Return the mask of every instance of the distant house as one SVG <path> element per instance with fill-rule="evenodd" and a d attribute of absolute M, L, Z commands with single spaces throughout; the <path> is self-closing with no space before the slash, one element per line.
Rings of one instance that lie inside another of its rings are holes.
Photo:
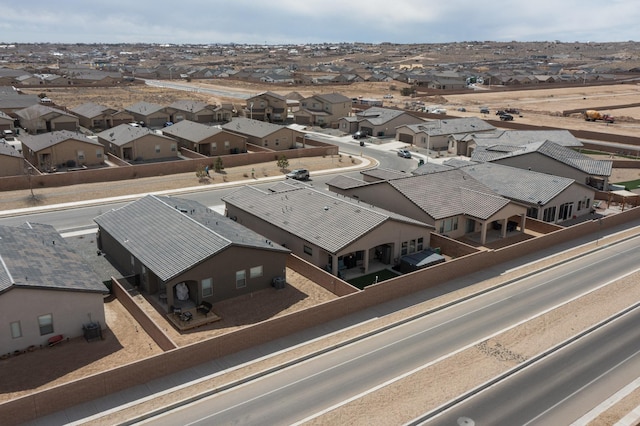
<path fill-rule="evenodd" d="M 204 102 L 193 100 L 179 100 L 174 102 L 167 107 L 167 111 L 170 115 L 169 121 L 176 123 L 185 120 L 200 123 L 211 123 L 215 121 L 215 107 Z"/>
<path fill-rule="evenodd" d="M 486 244 L 487 230 L 499 227 L 505 237 L 508 223 L 513 221 L 523 231 L 525 227 L 526 207 L 501 196 L 490 188 L 462 170 L 454 169 L 416 176 L 389 176 L 388 171 L 380 180 L 368 182 L 345 176 L 337 177 L 326 183 L 331 191 L 409 217 L 434 227 L 436 232 L 454 238 L 461 238 L 471 234 L 478 234 L 481 244 Z"/>
<path fill-rule="evenodd" d="M 163 135 L 156 133 L 145 127 L 135 126 L 128 124 L 122 124 L 97 134 L 98 142 L 110 153 L 126 161 L 145 161 L 165 159 L 170 159 L 178 157 L 177 142 L 173 139 Z"/>
<path fill-rule="evenodd" d="M 84 261 L 80 255 L 71 249 L 60 235 L 52 226 L 28 223 L 18 227 L 8 226 L 0 226 L 0 262 L 3 266 L 0 270 L 0 322 L 3 326 L 0 335 L 0 346 L 3 354 L 26 350 L 30 347 L 46 346 L 50 337 L 61 335 L 65 338 L 73 338 L 83 335 L 83 325 L 98 324 L 101 329 L 105 327 L 104 303 L 103 299 L 108 290 Z"/>
<path fill-rule="evenodd" d="M 214 109 L 214 122 L 219 123 L 223 123 L 231 121 L 233 118 L 238 116 L 238 108 L 234 105 L 230 103 L 223 103 L 215 108 Z"/>
<path fill-rule="evenodd" d="M 285 277 L 286 263 L 289 250 L 196 202 L 184 199 L 148 195 L 123 207 L 106 212 L 94 219 L 98 226 L 98 245 L 115 263 L 124 275 L 136 275 L 142 289 L 148 293 L 166 295 L 167 311 L 172 305 L 191 307 L 206 301 L 212 303 L 237 296 L 251 293 L 271 287 L 274 278 Z M 188 289 L 187 297 L 180 298 L 176 291 L 177 286 Z"/>
<path fill-rule="evenodd" d="M 217 126 L 210 126 L 188 120 L 183 120 L 162 129 L 163 134 L 176 140 L 180 146 L 207 156 L 215 156 L 246 152 L 246 137 L 221 128 Z"/>
<path fill-rule="evenodd" d="M 104 164 L 104 149 L 102 145 L 96 141 L 87 137 L 79 132 L 72 132 L 65 130 L 35 135 L 25 135 L 21 137 L 23 153 L 24 158 L 36 167 L 41 171 L 51 171 L 55 169 L 64 167 L 91 166 L 98 166 Z"/>
<path fill-rule="evenodd" d="M 489 132 L 495 130 L 494 126 L 478 118 L 472 117 L 460 118 L 428 121 L 424 121 L 420 123 L 403 125 L 397 128 L 397 140 L 419 147 L 434 150 L 448 150 L 454 153 L 456 148 L 450 137 L 454 140 L 462 135 Z"/>
<path fill-rule="evenodd" d="M 232 121 L 221 126 L 225 130 L 248 137 L 247 142 L 251 144 L 270 149 L 276 151 L 280 151 L 295 148 L 297 145 L 297 141 L 303 141 L 303 133 L 284 126 L 240 117 L 236 117 Z"/>
<path fill-rule="evenodd" d="M 251 97 L 247 99 L 245 115 L 251 119 L 269 122 L 284 122 L 287 117 L 287 99 L 283 96 L 273 92 L 267 91 Z"/>
<path fill-rule="evenodd" d="M 114 109 L 110 108 L 90 102 L 82 104 L 70 109 L 71 112 L 78 117 L 81 126 L 92 130 L 98 129 L 103 130 L 114 126 L 113 121 L 113 116 L 117 111 Z"/>
<path fill-rule="evenodd" d="M 21 175 L 25 173 L 25 164 L 23 156 L 13 146 L 1 139 L 0 140 L 0 176 L 8 176 Z"/>
<path fill-rule="evenodd" d="M 396 128 L 404 125 L 424 123 L 424 120 L 405 111 L 379 107 L 371 107 L 369 109 L 357 112 L 355 116 L 344 117 L 339 120 L 339 129 L 346 133 L 354 133 L 357 131 L 362 131 L 373 136 L 392 137 L 396 135 Z"/>
<path fill-rule="evenodd" d="M 0 86 L 0 110 L 8 115 L 13 116 L 18 111 L 34 105 L 38 105 L 40 98 L 36 95 L 29 95 L 21 93 L 20 91 L 10 86 Z M 0 75 L 0 81 L 3 79 Z"/>
<path fill-rule="evenodd" d="M 51 132 L 57 130 L 63 130 L 76 131 L 79 127 L 79 119 L 75 116 L 59 109 L 40 104 L 38 104 L 16 111 L 16 114 L 22 127 L 32 134 Z"/>
<path fill-rule="evenodd" d="M 15 132 L 14 119 L 7 114 L 1 111 L 0 112 L 0 131 L 3 131 L 8 130 L 12 132 Z M 0 132 L 0 137 L 2 137 L 2 135 Z"/>
<path fill-rule="evenodd" d="M 543 173 L 570 178 L 577 182 L 601 189 L 607 190 L 609 186 L 609 178 L 612 172 L 613 162 L 609 160 L 597 160 L 568 147 L 549 141 L 529 143 L 519 147 L 511 146 L 495 145 L 478 147 L 471 156 L 471 160 L 481 162 L 490 162 Z"/>
<path fill-rule="evenodd" d="M 143 101 L 130 106 L 125 107 L 125 111 L 131 114 L 137 123 L 144 123 L 145 126 L 155 128 L 160 128 L 170 121 L 170 114 L 164 106 Z"/>
<path fill-rule="evenodd" d="M 330 93 L 328 94 L 319 94 L 300 100 L 299 105 L 299 110 L 294 113 L 295 122 L 302 125 L 323 126 L 330 126 L 337 125 L 340 118 L 348 116 L 351 113 L 352 103 L 350 98 L 338 93 Z"/>
<path fill-rule="evenodd" d="M 309 187 L 282 183 L 264 191 L 253 186 L 246 186 L 223 197 L 228 216 L 241 224 L 290 249 L 295 254 L 310 263 L 327 270 L 336 275 L 344 268 L 361 267 L 366 274 L 374 261 L 393 267 L 401 256 L 421 251 L 429 247 L 432 227 L 408 217 L 352 200 L 336 197 Z"/>
<path fill-rule="evenodd" d="M 467 133 L 453 136 L 455 137 L 450 138 L 450 143 L 454 143 L 453 152 L 469 157 L 472 155 L 473 151 L 479 148 L 482 149 L 489 147 L 503 147 L 503 150 L 516 150 L 529 144 L 549 141 L 565 147 L 574 148 L 578 148 L 583 146 L 582 142 L 575 137 L 569 130 L 501 130 L 495 129 L 494 131 L 488 132 Z"/>

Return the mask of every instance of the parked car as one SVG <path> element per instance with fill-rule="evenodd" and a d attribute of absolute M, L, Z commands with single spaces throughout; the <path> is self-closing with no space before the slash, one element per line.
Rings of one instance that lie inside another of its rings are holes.
<path fill-rule="evenodd" d="M 506 113 L 504 110 L 498 110 L 495 115 L 501 116 L 502 115 Z"/>
<path fill-rule="evenodd" d="M 411 158 L 411 152 L 406 149 L 399 149 L 397 153 L 398 156 L 400 157 L 407 158 Z"/>
<path fill-rule="evenodd" d="M 387 94 L 382 97 L 385 99 L 392 99 L 394 96 L 391 94 Z"/>
<path fill-rule="evenodd" d="M 462 107 L 460 107 L 456 109 L 458 110 L 456 111 L 462 112 L 466 112 L 466 108 Z"/>
<path fill-rule="evenodd" d="M 500 116 L 500 120 L 505 121 L 511 121 L 515 118 L 510 114 L 505 113 L 501 115 Z"/>
<path fill-rule="evenodd" d="M 360 130 L 358 131 L 357 131 L 352 135 L 353 139 L 357 139 L 366 138 L 369 136 L 365 131 Z"/>
<path fill-rule="evenodd" d="M 504 111 L 509 114 L 513 114 L 518 115 L 520 114 L 520 111 L 518 109 L 514 108 L 506 108 Z"/>
<path fill-rule="evenodd" d="M 306 169 L 295 169 L 285 175 L 288 180 L 289 178 L 299 180 L 308 180 L 310 176 L 308 170 Z"/>
<path fill-rule="evenodd" d="M 485 114 L 489 114 L 490 112 L 489 108 L 485 107 L 480 107 L 480 113 Z"/>

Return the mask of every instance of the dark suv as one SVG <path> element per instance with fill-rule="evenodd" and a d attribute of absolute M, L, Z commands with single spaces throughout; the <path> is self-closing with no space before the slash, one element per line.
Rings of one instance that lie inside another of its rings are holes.
<path fill-rule="evenodd" d="M 366 138 L 368 137 L 368 134 L 365 132 L 361 130 L 357 131 L 352 135 L 353 139 L 357 139 Z"/>
<path fill-rule="evenodd" d="M 515 118 L 510 114 L 505 113 L 501 115 L 500 116 L 500 120 L 505 121 L 511 121 Z"/>

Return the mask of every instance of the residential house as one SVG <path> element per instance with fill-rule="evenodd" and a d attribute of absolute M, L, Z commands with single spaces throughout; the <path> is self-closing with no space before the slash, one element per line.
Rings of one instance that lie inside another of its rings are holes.
<path fill-rule="evenodd" d="M 276 151 L 279 151 L 296 148 L 298 142 L 303 142 L 304 134 L 298 131 L 285 126 L 265 122 L 241 117 L 236 117 L 230 122 L 222 125 L 221 128 L 228 131 L 245 136 L 248 143 Z"/>
<path fill-rule="evenodd" d="M 470 161 L 448 160 L 441 165 L 436 165 L 441 168 L 459 168 L 500 195 L 527 207 L 527 217 L 554 223 L 559 223 L 592 213 L 592 205 L 595 198 L 595 190 L 591 187 L 568 178 L 506 166 L 495 163 L 478 163 Z M 433 164 L 426 164 L 413 171 L 413 175 L 431 173 L 428 169 Z"/>
<path fill-rule="evenodd" d="M 176 139 L 181 147 L 209 156 L 215 156 L 233 154 L 242 152 L 246 152 L 247 137 L 224 129 L 218 126 L 210 126 L 187 120 L 182 120 L 170 126 L 163 128 L 162 133 L 166 136 Z"/>
<path fill-rule="evenodd" d="M 222 104 L 214 108 L 214 122 L 221 123 L 225 123 L 231 121 L 233 118 L 238 116 L 238 108 L 234 104 L 230 103 L 222 103 Z"/>
<path fill-rule="evenodd" d="M 379 107 L 370 107 L 372 108 L 357 112 L 355 116 L 344 117 L 339 120 L 339 127 L 342 132 L 354 134 L 357 131 L 361 131 L 373 136 L 382 137 L 392 137 L 396 135 L 396 129 L 401 126 L 406 125 L 424 123 L 424 120 L 405 111 Z"/>
<path fill-rule="evenodd" d="M 287 99 L 283 96 L 273 92 L 267 91 L 251 97 L 247 99 L 245 115 L 252 119 L 269 122 L 284 122 L 287 117 Z"/>
<path fill-rule="evenodd" d="M 467 133 L 456 135 L 452 135 L 450 139 L 450 149 L 460 155 L 470 157 L 475 149 L 479 146 L 484 147 L 496 146 L 509 147 L 513 149 L 524 146 L 531 143 L 537 143 L 546 141 L 550 141 L 563 146 L 573 148 L 578 148 L 584 146 L 569 130 L 502 130 L 496 129 L 493 131 L 489 131 L 474 133 Z"/>
<path fill-rule="evenodd" d="M 10 86 L 0 86 L 0 110 L 9 116 L 16 117 L 15 113 L 20 110 L 24 109 L 33 105 L 38 105 L 40 100 L 37 95 L 30 95 L 24 94 L 19 90 Z"/>
<path fill-rule="evenodd" d="M 74 115 L 53 107 L 40 104 L 36 104 L 20 110 L 15 113 L 20 121 L 20 125 L 30 133 L 33 134 L 50 132 L 58 130 L 63 130 L 76 131 L 79 127 L 79 119 Z"/>
<path fill-rule="evenodd" d="M 340 119 L 350 115 L 352 106 L 352 102 L 350 98 L 339 93 L 330 93 L 328 94 L 319 94 L 300 100 L 299 109 L 294 114 L 295 122 L 302 125 L 323 126 L 337 126 Z"/>
<path fill-rule="evenodd" d="M 0 139 L 0 177 L 5 176 L 24 175 L 26 165 L 23 156 L 13 146 L 2 139 Z"/>
<path fill-rule="evenodd" d="M 201 101 L 191 100 L 178 100 L 169 105 L 167 109 L 170 115 L 169 121 L 176 123 L 183 120 L 187 120 L 198 123 L 211 123 L 215 121 L 215 106 L 213 106 Z"/>
<path fill-rule="evenodd" d="M 398 214 L 345 198 L 333 196 L 305 185 L 301 186 L 282 182 L 266 191 L 252 186 L 246 186 L 223 197 L 226 207 L 227 216 L 241 224 L 290 249 L 296 255 L 308 262 L 337 275 L 341 269 L 360 268 L 367 274 L 374 263 L 392 267 L 399 263 L 400 257 L 429 248 L 431 226 Z"/>
<path fill-rule="evenodd" d="M 499 228 L 505 237 L 509 223 L 515 223 L 522 232 L 525 228 L 526 207 L 503 197 L 462 170 L 454 169 L 424 175 L 408 176 L 374 182 L 363 182 L 357 179 L 343 176 L 327 182 L 330 191 L 409 217 L 434 227 L 436 232 L 454 238 L 461 238 L 475 234 L 482 245 L 487 242 L 487 233 L 490 229 Z"/>
<path fill-rule="evenodd" d="M 12 133 L 15 131 L 14 120 L 12 117 L 5 113 L 1 111 L 0 112 L 0 138 L 1 136 L 3 131 L 11 131 Z"/>
<path fill-rule="evenodd" d="M 103 106 L 92 102 L 88 102 L 70 109 L 71 112 L 78 117 L 80 126 L 92 130 L 103 130 L 114 126 L 113 121 L 113 116 L 117 111 L 114 109 Z"/>
<path fill-rule="evenodd" d="M 177 142 L 173 139 L 153 131 L 145 127 L 131 125 L 129 124 L 122 124 L 97 134 L 98 140 L 108 152 L 126 161 L 148 161 L 166 159 L 174 159 L 178 157 Z"/>
<path fill-rule="evenodd" d="M 111 258 L 124 275 L 137 277 L 141 288 L 147 293 L 166 295 L 167 311 L 172 306 L 196 306 L 205 301 L 211 303 L 269 288 L 275 278 L 285 277 L 286 262 L 289 250 L 194 201 L 170 197 L 148 195 L 123 207 L 106 212 L 94 219 L 98 226 L 98 248 Z M 177 287 L 188 290 L 186 297 L 177 293 Z"/>
<path fill-rule="evenodd" d="M 170 114 L 164 106 L 143 101 L 127 107 L 124 110 L 133 116 L 135 121 L 148 127 L 159 128 L 163 127 L 166 123 L 170 121 Z"/>
<path fill-rule="evenodd" d="M 75 252 L 55 229 L 49 225 L 26 223 L 20 226 L 0 226 L 0 262 L 3 266 L 0 270 L 0 322 L 3 326 L 0 335 L 0 344 L 2 355 L 46 346 L 50 338 L 61 334 L 65 338 L 75 338 L 83 335 L 83 326 L 105 328 L 104 297 L 109 291 L 79 254 Z"/>
<path fill-rule="evenodd" d="M 495 127 L 484 121 L 475 117 L 469 117 L 467 118 L 460 118 L 426 121 L 416 124 L 411 124 L 403 125 L 397 128 L 397 140 L 422 148 L 426 148 L 427 150 L 456 152 L 457 146 L 455 142 L 465 135 L 494 131 Z"/>
<path fill-rule="evenodd" d="M 21 139 L 24 158 L 41 171 L 48 172 L 65 167 L 70 168 L 99 166 L 104 164 L 104 148 L 100 143 L 78 132 L 73 132 L 66 130 L 52 132 L 34 135 L 23 135 Z"/>
<path fill-rule="evenodd" d="M 491 162 L 527 170 L 535 171 L 552 175 L 565 177 L 601 190 L 609 190 L 609 178 L 612 172 L 613 160 L 597 160 L 568 147 L 549 141 L 542 142 L 529 143 L 519 147 L 498 145 L 494 146 L 478 146 L 471 156 L 471 160 L 481 162 Z"/>

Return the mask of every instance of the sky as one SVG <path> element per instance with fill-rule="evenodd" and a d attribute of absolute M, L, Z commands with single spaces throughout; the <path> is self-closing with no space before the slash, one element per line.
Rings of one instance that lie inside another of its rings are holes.
<path fill-rule="evenodd" d="M 293 44 L 355 42 L 372 43 L 441 43 L 471 41 L 528 41 L 595 42 L 640 41 L 640 7 L 636 0 L 547 0 L 525 1 L 409 0 L 197 0 L 170 1 L 162 0 L 110 0 L 106 1 L 78 0 L 0 0 L 3 18 L 0 22 L 0 43 L 157 43 L 180 44 Z"/>

